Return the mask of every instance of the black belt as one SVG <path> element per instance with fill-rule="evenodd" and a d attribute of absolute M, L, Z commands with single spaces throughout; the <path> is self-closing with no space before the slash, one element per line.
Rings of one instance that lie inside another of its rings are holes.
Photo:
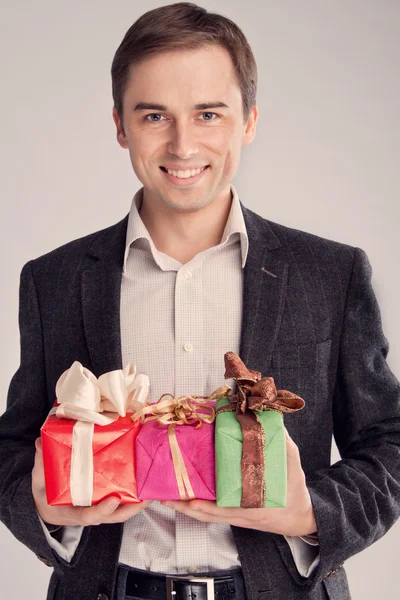
<path fill-rule="evenodd" d="M 164 575 L 153 573 L 146 573 L 130 570 L 127 576 L 125 593 L 127 597 L 133 597 L 148 600 L 215 600 L 242 600 L 243 596 L 238 595 L 233 576 L 211 577 L 191 575 Z"/>

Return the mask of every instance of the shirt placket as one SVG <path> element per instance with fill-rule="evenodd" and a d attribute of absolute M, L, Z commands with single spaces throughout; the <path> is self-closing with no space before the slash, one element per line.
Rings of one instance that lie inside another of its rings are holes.
<path fill-rule="evenodd" d="M 175 397 L 185 394 L 194 395 L 204 395 L 205 378 L 204 367 L 204 353 L 206 346 L 204 338 L 203 261 L 194 259 L 177 270 L 175 298 Z M 177 511 L 175 524 L 176 542 L 176 556 L 178 573 L 195 572 L 206 567 L 209 563 L 207 539 L 207 524 L 188 517 Z"/>

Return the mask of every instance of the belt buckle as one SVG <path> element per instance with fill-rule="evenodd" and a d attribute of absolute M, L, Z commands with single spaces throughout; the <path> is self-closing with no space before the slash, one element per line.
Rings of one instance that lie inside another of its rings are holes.
<path fill-rule="evenodd" d="M 170 575 L 166 575 L 166 600 L 174 600 L 176 595 L 176 591 L 174 589 L 174 581 L 179 580 L 183 580 L 188 582 L 199 583 L 206 583 L 207 600 L 214 600 L 214 578 L 198 577 L 174 576 Z"/>

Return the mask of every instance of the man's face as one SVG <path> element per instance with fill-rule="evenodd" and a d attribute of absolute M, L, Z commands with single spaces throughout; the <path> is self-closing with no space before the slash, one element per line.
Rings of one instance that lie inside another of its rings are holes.
<path fill-rule="evenodd" d="M 230 56 L 225 49 L 215 45 L 203 49 L 165 52 L 152 56 L 141 63 L 131 67 L 130 77 L 123 100 L 123 128 L 114 108 L 113 117 L 117 127 L 117 138 L 122 148 L 128 148 L 134 172 L 143 185 L 146 201 L 161 203 L 173 211 L 188 212 L 197 210 L 207 205 L 215 199 L 228 194 L 230 184 L 238 169 L 242 145 L 250 142 L 254 136 L 258 110 L 254 106 L 248 119 L 244 122 L 241 95 Z"/>

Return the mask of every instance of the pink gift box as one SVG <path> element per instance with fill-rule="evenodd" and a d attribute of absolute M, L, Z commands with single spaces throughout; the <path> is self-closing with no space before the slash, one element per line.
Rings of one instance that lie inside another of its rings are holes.
<path fill-rule="evenodd" d="M 156 421 L 150 421 L 143 424 L 136 441 L 136 475 L 138 499 L 143 500 L 180 500 L 168 435 L 168 425 L 161 425 Z M 203 423 L 201 427 L 196 430 L 195 425 L 177 425 L 175 430 L 176 436 L 193 490 L 197 499 L 216 500 L 215 475 L 214 424 Z"/>

